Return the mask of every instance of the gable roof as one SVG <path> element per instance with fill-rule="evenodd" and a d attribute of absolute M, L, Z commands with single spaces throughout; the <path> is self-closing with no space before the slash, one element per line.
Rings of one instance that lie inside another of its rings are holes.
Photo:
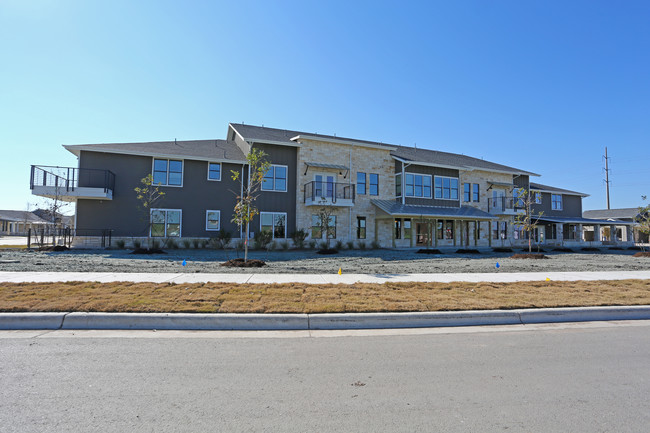
<path fill-rule="evenodd" d="M 557 193 L 569 195 L 577 195 L 583 197 L 587 197 L 590 195 L 582 193 L 564 189 L 554 187 L 537 183 L 530 182 L 530 189 L 537 190 L 542 192 Z"/>
<path fill-rule="evenodd" d="M 27 211 L 13 210 L 0 210 L 0 220 L 6 221 L 17 222 L 40 223 L 47 223 L 47 221 L 38 216 L 32 212 Z"/>
<path fill-rule="evenodd" d="M 498 218 L 490 214 L 477 208 L 469 206 L 462 206 L 458 208 L 454 207 L 440 207 L 421 205 L 414 205 L 404 204 L 391 200 L 386 200 L 372 199 L 371 203 L 378 208 L 387 214 L 393 216 L 419 216 L 438 217 L 465 218 L 481 220 L 492 220 Z"/>
<path fill-rule="evenodd" d="M 393 156 L 406 161 L 415 163 L 422 162 L 432 164 L 439 164 L 445 166 L 457 167 L 461 169 L 476 169 L 488 171 L 496 171 L 535 176 L 539 176 L 538 174 L 512 167 L 464 155 L 452 153 L 412 147 L 400 146 L 391 152 Z"/>
<path fill-rule="evenodd" d="M 326 141 L 342 141 L 354 144 L 376 146 L 384 147 L 389 150 L 398 146 L 394 145 L 372 141 L 362 140 L 343 137 L 291 130 L 280 129 L 250 125 L 232 123 L 228 124 L 247 141 L 266 143 L 268 142 L 296 146 L 296 142 L 293 139 L 299 136 L 306 138 L 319 139 Z"/>
<path fill-rule="evenodd" d="M 639 208 L 620 208 L 618 209 L 611 209 L 589 210 L 583 212 L 583 217 L 591 219 L 629 219 L 634 220 L 639 214 Z"/>
<path fill-rule="evenodd" d="M 77 156 L 79 156 L 80 151 L 88 151 L 146 156 L 217 161 L 230 161 L 240 163 L 245 161 L 245 155 L 234 141 L 220 140 L 186 140 L 184 141 L 170 141 L 123 143 L 83 144 L 79 145 L 63 145 L 66 149 Z"/>

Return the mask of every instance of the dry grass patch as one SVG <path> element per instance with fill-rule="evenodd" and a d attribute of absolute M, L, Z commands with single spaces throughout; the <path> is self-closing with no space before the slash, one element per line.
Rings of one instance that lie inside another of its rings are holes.
<path fill-rule="evenodd" d="M 0 312 L 31 311 L 161 312 L 232 313 L 316 313 L 339 312 L 389 312 L 471 310 L 612 305 L 650 305 L 650 280 L 620 280 L 609 281 L 490 283 L 401 283 L 338 285 L 314 285 L 298 283 L 280 284 L 243 284 L 217 283 L 195 284 L 117 283 L 93 283 L 83 282 L 61 283 L 0 283 Z"/>

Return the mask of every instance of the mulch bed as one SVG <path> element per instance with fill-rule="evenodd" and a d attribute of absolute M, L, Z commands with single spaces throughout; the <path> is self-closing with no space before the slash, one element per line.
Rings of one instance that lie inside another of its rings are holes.
<path fill-rule="evenodd" d="M 572 253 L 573 251 L 572 249 L 563 247 L 556 247 L 558 248 L 553 248 L 552 251 L 561 252 L 565 252 Z"/>
<path fill-rule="evenodd" d="M 591 247 L 585 247 L 581 248 L 582 251 L 593 252 L 600 252 L 600 250 L 599 248 Z"/>
<path fill-rule="evenodd" d="M 54 246 L 40 247 L 39 250 L 40 251 L 54 252 L 67 251 L 69 250 L 69 248 L 65 246 L 57 245 L 58 246 Z"/>
<path fill-rule="evenodd" d="M 415 253 L 420 254 L 442 254 L 442 252 L 440 250 L 436 249 L 420 249 Z"/>
<path fill-rule="evenodd" d="M 221 266 L 232 267 L 246 267 L 244 268 L 253 267 L 262 267 L 266 265 L 264 261 L 256 259 L 250 259 L 246 261 L 242 258 L 236 258 L 227 261 L 221 264 Z"/>
<path fill-rule="evenodd" d="M 633 255 L 633 257 L 650 257 L 650 252 L 641 251 L 643 252 L 638 252 Z"/>
<path fill-rule="evenodd" d="M 510 257 L 510 258 L 517 259 L 546 259 L 549 258 L 544 255 L 545 254 L 526 253 L 524 254 L 515 254 Z"/>
<path fill-rule="evenodd" d="M 157 248 L 138 248 L 133 251 L 129 254 L 167 254 L 166 252 L 161 249 Z"/>
<path fill-rule="evenodd" d="M 317 251 L 317 254 L 328 255 L 333 254 L 337 254 L 338 252 L 338 250 L 331 248 L 327 248 L 325 249 L 321 249 Z"/>
<path fill-rule="evenodd" d="M 496 248 L 492 248 L 493 252 L 502 253 L 506 253 L 513 252 L 512 248 L 506 247 L 494 247 Z"/>
<path fill-rule="evenodd" d="M 478 250 L 474 249 L 458 249 L 456 252 L 456 253 L 461 254 L 480 254 L 482 253 Z"/>

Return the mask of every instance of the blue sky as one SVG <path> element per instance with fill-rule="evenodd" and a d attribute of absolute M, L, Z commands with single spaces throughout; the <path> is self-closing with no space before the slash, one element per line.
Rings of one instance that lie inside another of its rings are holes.
<path fill-rule="evenodd" d="M 606 207 L 602 153 L 607 145 L 611 159 L 611 207 L 636 207 L 650 190 L 650 2 L 570 1 L 544 1 L 310 2 L 123 1 L 3 0 L 0 5 L 0 124 L 2 159 L 0 174 L 0 209 L 24 209 L 27 203 L 38 201 L 29 192 L 29 164 L 74 166 L 77 160 L 60 145 L 109 142 L 225 138 L 228 121 L 315 132 L 462 153 L 542 174 L 537 182 L 587 193 L 583 209 Z"/>

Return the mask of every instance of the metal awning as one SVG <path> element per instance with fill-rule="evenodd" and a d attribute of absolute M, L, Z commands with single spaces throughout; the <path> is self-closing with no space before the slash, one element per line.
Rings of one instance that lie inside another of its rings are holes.
<path fill-rule="evenodd" d="M 516 186 L 512 183 L 502 182 L 491 181 L 486 182 L 491 185 L 488 189 L 488 190 L 494 186 L 507 187 L 514 187 Z"/>
<path fill-rule="evenodd" d="M 442 207 L 419 205 L 414 205 L 402 204 L 398 202 L 390 200 L 371 200 L 372 204 L 385 213 L 390 216 L 409 217 L 449 218 L 450 219 L 477 220 L 494 220 L 498 218 L 481 210 L 470 206 L 450 207 Z"/>
<path fill-rule="evenodd" d="M 314 162 L 308 162 L 304 163 L 309 167 L 320 168 L 325 168 L 341 170 L 350 170 L 347 166 L 335 164 L 322 163 Z"/>

